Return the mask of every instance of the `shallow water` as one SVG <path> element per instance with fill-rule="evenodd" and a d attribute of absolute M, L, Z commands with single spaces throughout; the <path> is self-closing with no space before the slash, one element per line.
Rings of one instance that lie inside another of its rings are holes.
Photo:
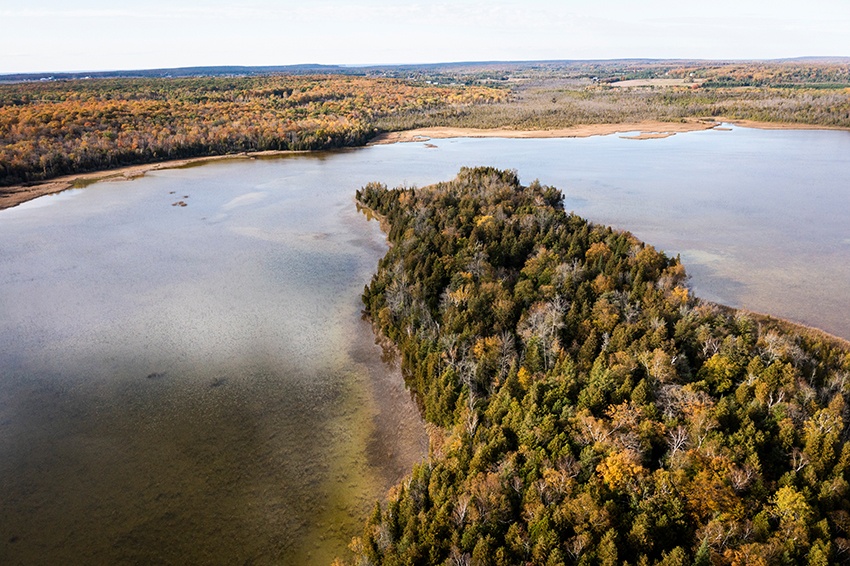
<path fill-rule="evenodd" d="M 453 177 L 464 164 L 516 168 L 525 184 L 536 178 L 564 190 L 567 208 L 595 221 L 624 228 L 671 254 L 681 253 L 697 295 L 811 324 L 850 339 L 850 134 L 844 132 L 751 130 L 736 128 L 639 141 L 612 136 L 556 140 L 457 139 L 385 146 L 284 158 L 212 163 L 193 168 L 158 171 L 131 182 L 104 183 L 39 199 L 0 214 L 0 365 L 0 563 L 329 563 L 361 529 L 374 501 L 427 452 L 427 439 L 398 373 L 383 365 L 369 326 L 360 319 L 359 295 L 386 248 L 377 226 L 356 213 L 353 191 L 369 181 L 420 186 Z"/>
<path fill-rule="evenodd" d="M 103 184 L 2 214 L 2 324 L 5 340 L 0 350 L 0 563 L 257 563 L 328 564 L 360 530 L 373 504 L 427 452 L 427 436 L 397 371 L 384 365 L 369 324 L 360 319 L 359 295 L 386 247 L 377 225 L 358 216 L 345 181 L 324 172 L 322 158 L 254 163 L 243 169 L 229 164 L 159 172 L 131 183 Z M 170 206 L 181 199 L 187 207 Z"/>
<path fill-rule="evenodd" d="M 619 135 L 574 139 L 464 139 L 432 140 L 433 149 L 420 143 L 370 148 L 384 159 L 369 158 L 376 167 L 375 179 L 398 178 L 399 162 L 406 173 L 405 182 L 420 185 L 453 177 L 460 166 L 475 164 L 517 169 L 523 184 L 535 179 L 564 191 L 565 207 L 595 222 L 633 231 L 639 238 L 672 255 L 680 254 L 697 295 L 720 303 L 790 319 L 850 339 L 850 131 L 760 130 L 732 127 L 730 131 L 702 131 L 649 140 L 622 139 Z"/>

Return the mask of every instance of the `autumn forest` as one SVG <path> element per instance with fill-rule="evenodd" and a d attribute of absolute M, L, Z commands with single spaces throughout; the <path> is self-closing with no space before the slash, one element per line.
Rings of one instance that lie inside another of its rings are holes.
<path fill-rule="evenodd" d="M 363 312 L 388 354 L 399 358 L 402 373 L 430 435 L 430 456 L 379 502 L 338 566 L 417 565 L 684 565 L 850 564 L 850 343 L 817 330 L 703 300 L 693 295 L 683 263 L 624 231 L 601 225 L 564 210 L 561 191 L 536 181 L 523 186 L 515 170 L 464 166 L 453 180 L 421 188 L 370 183 L 356 192 L 356 207 L 379 221 L 390 245 L 362 294 Z M 626 61 L 456 64 L 337 69 L 327 74 L 274 74 L 164 77 L 128 76 L 0 81 L 0 198 L 63 176 L 173 160 L 261 152 L 325 150 L 366 145 L 379 134 L 430 126 L 543 130 L 590 124 L 703 122 L 708 129 L 733 120 L 788 127 L 850 128 L 850 66 L 846 60 L 753 62 Z"/>
<path fill-rule="evenodd" d="M 550 129 L 585 124 L 655 121 L 674 122 L 697 118 L 713 120 L 748 120 L 850 128 L 850 71 L 847 64 L 827 61 L 806 63 L 701 63 L 654 61 L 436 65 L 336 70 L 336 74 L 320 75 L 279 74 L 254 76 L 124 77 L 0 83 L 0 187 L 44 181 L 63 175 L 173 159 L 272 150 L 311 150 L 363 145 L 379 133 L 429 126 L 524 129 Z"/>
<path fill-rule="evenodd" d="M 116 79 L 0 85 L 0 186 L 44 180 L 62 175 L 179 158 L 274 150 L 312 150 L 363 144 L 376 133 L 372 122 L 380 117 L 404 111 L 422 111 L 434 107 L 496 101 L 506 94 L 491 88 L 479 87 L 462 89 L 409 84 L 397 80 L 323 76 L 319 77 L 274 76 L 268 77 L 153 79 Z"/>
<path fill-rule="evenodd" d="M 358 192 L 358 203 L 380 216 L 391 246 L 362 298 L 377 330 L 399 349 L 406 380 L 436 431 L 432 459 L 416 468 L 383 505 L 376 506 L 366 531 L 354 544 L 358 564 L 665 564 L 824 564 L 850 561 L 850 445 L 847 441 L 850 348 L 847 343 L 812 330 L 702 301 L 688 291 L 684 266 L 628 233 L 593 224 L 563 210 L 561 192 L 536 182 L 522 187 L 513 171 L 463 168 L 455 180 L 419 189 L 370 184 Z"/>

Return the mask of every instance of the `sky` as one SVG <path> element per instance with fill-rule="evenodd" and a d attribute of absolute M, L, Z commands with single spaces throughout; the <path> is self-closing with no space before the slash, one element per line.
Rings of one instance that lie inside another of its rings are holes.
<path fill-rule="evenodd" d="M 487 61 L 641 58 L 762 59 L 808 56 L 850 56 L 850 0 L 717 0 L 697 2 L 686 0 L 457 0 L 453 1 L 325 0 L 279 1 L 263 0 L 0 0 L 0 73 L 116 70 L 217 65 L 281 65 L 314 63 L 349 65 Z"/>

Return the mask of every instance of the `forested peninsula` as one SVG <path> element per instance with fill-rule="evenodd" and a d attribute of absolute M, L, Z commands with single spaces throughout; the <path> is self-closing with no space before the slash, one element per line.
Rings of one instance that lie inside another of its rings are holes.
<path fill-rule="evenodd" d="M 398 348 L 406 381 L 434 429 L 431 458 L 392 491 L 387 502 L 376 506 L 363 535 L 352 542 L 355 564 L 549 565 L 566 564 L 825 564 L 850 562 L 850 453 L 847 396 L 850 391 L 850 348 L 847 343 L 810 329 L 702 301 L 690 294 L 683 265 L 626 232 L 596 225 L 563 210 L 561 192 L 537 182 L 522 187 L 514 171 L 463 168 L 453 181 L 417 189 L 370 184 L 357 192 L 357 203 L 380 217 L 391 246 L 362 298 L 378 332 Z"/>

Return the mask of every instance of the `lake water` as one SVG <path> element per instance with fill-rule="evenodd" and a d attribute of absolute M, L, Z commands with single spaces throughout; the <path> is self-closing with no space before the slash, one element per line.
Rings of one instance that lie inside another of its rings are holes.
<path fill-rule="evenodd" d="M 356 212 L 352 193 L 369 181 L 420 186 L 453 177 L 462 165 L 487 165 L 517 169 L 524 184 L 536 178 L 565 192 L 565 207 L 595 221 L 624 228 L 670 254 L 681 254 L 698 296 L 792 319 L 850 338 L 850 133 L 833 131 L 764 131 L 735 128 L 640 141 L 610 137 L 541 140 L 457 139 L 394 145 L 272 159 L 242 160 L 155 172 L 133 182 L 101 183 L 0 211 L 0 450 L 0 563 L 329 563 L 361 529 L 374 501 L 427 453 L 427 437 L 396 370 L 383 364 L 369 325 L 360 319 L 359 296 L 386 247 L 377 226 Z"/>
<path fill-rule="evenodd" d="M 398 372 L 384 365 L 370 325 L 360 319 L 360 294 L 387 246 L 378 226 L 355 211 L 352 186 L 343 169 L 333 168 L 333 158 L 313 157 L 228 164 L 162 171 L 133 182 L 98 184 L 0 213 L 0 329 L 4 335 L 0 356 L 0 564 L 170 563 L 175 564 L 329 564 L 361 530 L 376 500 L 427 454 L 427 435 Z"/>

